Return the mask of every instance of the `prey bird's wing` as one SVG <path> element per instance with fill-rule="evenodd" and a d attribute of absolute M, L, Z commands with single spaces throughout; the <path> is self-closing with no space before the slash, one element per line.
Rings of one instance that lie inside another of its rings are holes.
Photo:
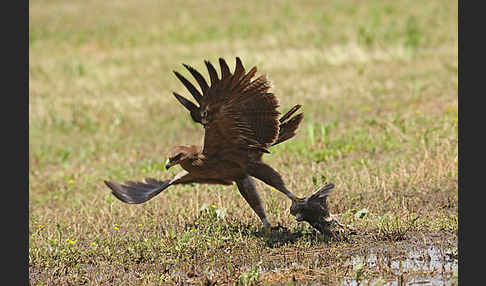
<path fill-rule="evenodd" d="M 326 198 L 332 193 L 334 186 L 334 184 L 330 183 L 327 184 L 321 187 L 313 194 L 309 197 L 310 202 L 311 201 L 318 200 L 322 200 Z"/>

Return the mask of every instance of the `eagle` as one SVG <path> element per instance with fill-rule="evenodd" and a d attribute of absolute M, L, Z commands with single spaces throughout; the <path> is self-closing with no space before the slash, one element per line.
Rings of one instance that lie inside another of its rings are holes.
<path fill-rule="evenodd" d="M 287 188 L 281 175 L 273 168 L 262 161 L 263 153 L 269 153 L 269 148 L 294 137 L 303 117 L 303 113 L 295 114 L 301 107 L 298 103 L 282 116 L 278 110 L 279 102 L 275 94 L 268 91 L 272 86 L 265 73 L 254 79 L 257 70 L 254 66 L 247 73 L 239 57 L 236 57 L 235 71 L 232 73 L 225 60 L 219 57 L 220 76 L 213 65 L 206 59 L 204 62 L 209 74 L 209 82 L 193 67 L 183 64 L 199 85 L 199 89 L 178 72 L 174 71 L 175 75 L 187 89 L 196 102 L 191 101 L 177 93 L 172 92 L 176 99 L 189 111 L 190 118 L 204 127 L 204 136 L 202 145 L 176 146 L 170 149 L 165 167 L 166 169 L 179 164 L 183 169 L 171 179 L 161 180 L 146 177 L 145 182 L 127 181 L 123 184 L 110 181 L 103 181 L 111 190 L 113 195 L 124 203 L 137 204 L 146 202 L 172 185 L 193 183 L 231 185 L 235 182 L 240 193 L 262 222 L 265 231 L 268 232 L 271 226 L 253 179 L 257 179 L 281 192 L 293 202 L 293 215 L 297 215 L 298 209 L 304 211 L 307 200 L 298 197 Z"/>

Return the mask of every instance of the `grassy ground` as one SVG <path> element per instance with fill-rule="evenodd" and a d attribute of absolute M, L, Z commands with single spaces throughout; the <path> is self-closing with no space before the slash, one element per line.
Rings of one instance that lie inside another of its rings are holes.
<path fill-rule="evenodd" d="M 196 284 L 305 284 L 314 280 L 329 284 L 380 283 L 433 279 L 454 285 L 457 275 L 457 142 L 457 75 L 458 57 L 457 2 L 431 1 L 257 1 L 187 1 L 177 4 L 167 1 L 31 1 L 29 5 L 29 81 L 29 276 L 31 284 L 168 284 L 188 282 Z M 297 223 L 289 214 L 290 200 L 262 183 L 257 184 L 272 224 L 281 226 L 268 237 L 261 235 L 261 224 L 234 186 L 176 186 L 143 205 L 126 205 L 115 199 L 101 180 L 139 180 L 145 177 L 168 178 L 180 170 L 164 170 L 163 165 L 168 147 L 175 145 L 200 143 L 203 132 L 171 94 L 172 90 L 188 94 L 170 71 L 177 70 L 187 75 L 180 63 L 186 63 L 203 70 L 203 61 L 224 57 L 233 69 L 235 56 L 241 57 L 247 69 L 255 65 L 272 79 L 283 112 L 298 103 L 303 105 L 305 118 L 296 138 L 274 148 L 264 159 L 282 174 L 291 190 L 301 196 L 310 194 L 325 181 L 336 183 L 336 188 L 329 200 L 331 211 L 358 231 L 342 241 L 334 241 L 320 235 L 305 223 Z M 440 249 L 437 261 L 456 263 L 454 267 L 435 270 L 424 267 L 393 267 L 415 248 L 430 262 L 430 247 Z M 377 259 L 373 264 L 367 259 L 373 250 Z"/>

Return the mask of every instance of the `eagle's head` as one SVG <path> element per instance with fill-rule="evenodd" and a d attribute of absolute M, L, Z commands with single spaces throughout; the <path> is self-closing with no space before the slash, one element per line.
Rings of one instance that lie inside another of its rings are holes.
<path fill-rule="evenodd" d="M 165 167 L 167 170 L 171 167 L 180 164 L 186 160 L 190 160 L 196 157 L 197 157 L 198 152 L 200 151 L 198 146 L 192 145 L 190 146 L 176 146 L 171 149 L 168 154 L 168 158 L 166 162 Z"/>

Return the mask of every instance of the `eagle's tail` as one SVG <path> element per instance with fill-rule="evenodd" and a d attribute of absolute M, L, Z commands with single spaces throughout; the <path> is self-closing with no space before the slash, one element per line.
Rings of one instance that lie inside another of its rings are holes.
<path fill-rule="evenodd" d="M 291 109 L 284 115 L 279 119 L 280 125 L 278 137 L 276 141 L 272 145 L 276 145 L 289 139 L 295 136 L 297 130 L 303 118 L 303 113 L 300 113 L 292 117 L 292 116 L 297 110 L 301 108 L 301 105 L 296 105 Z"/>

